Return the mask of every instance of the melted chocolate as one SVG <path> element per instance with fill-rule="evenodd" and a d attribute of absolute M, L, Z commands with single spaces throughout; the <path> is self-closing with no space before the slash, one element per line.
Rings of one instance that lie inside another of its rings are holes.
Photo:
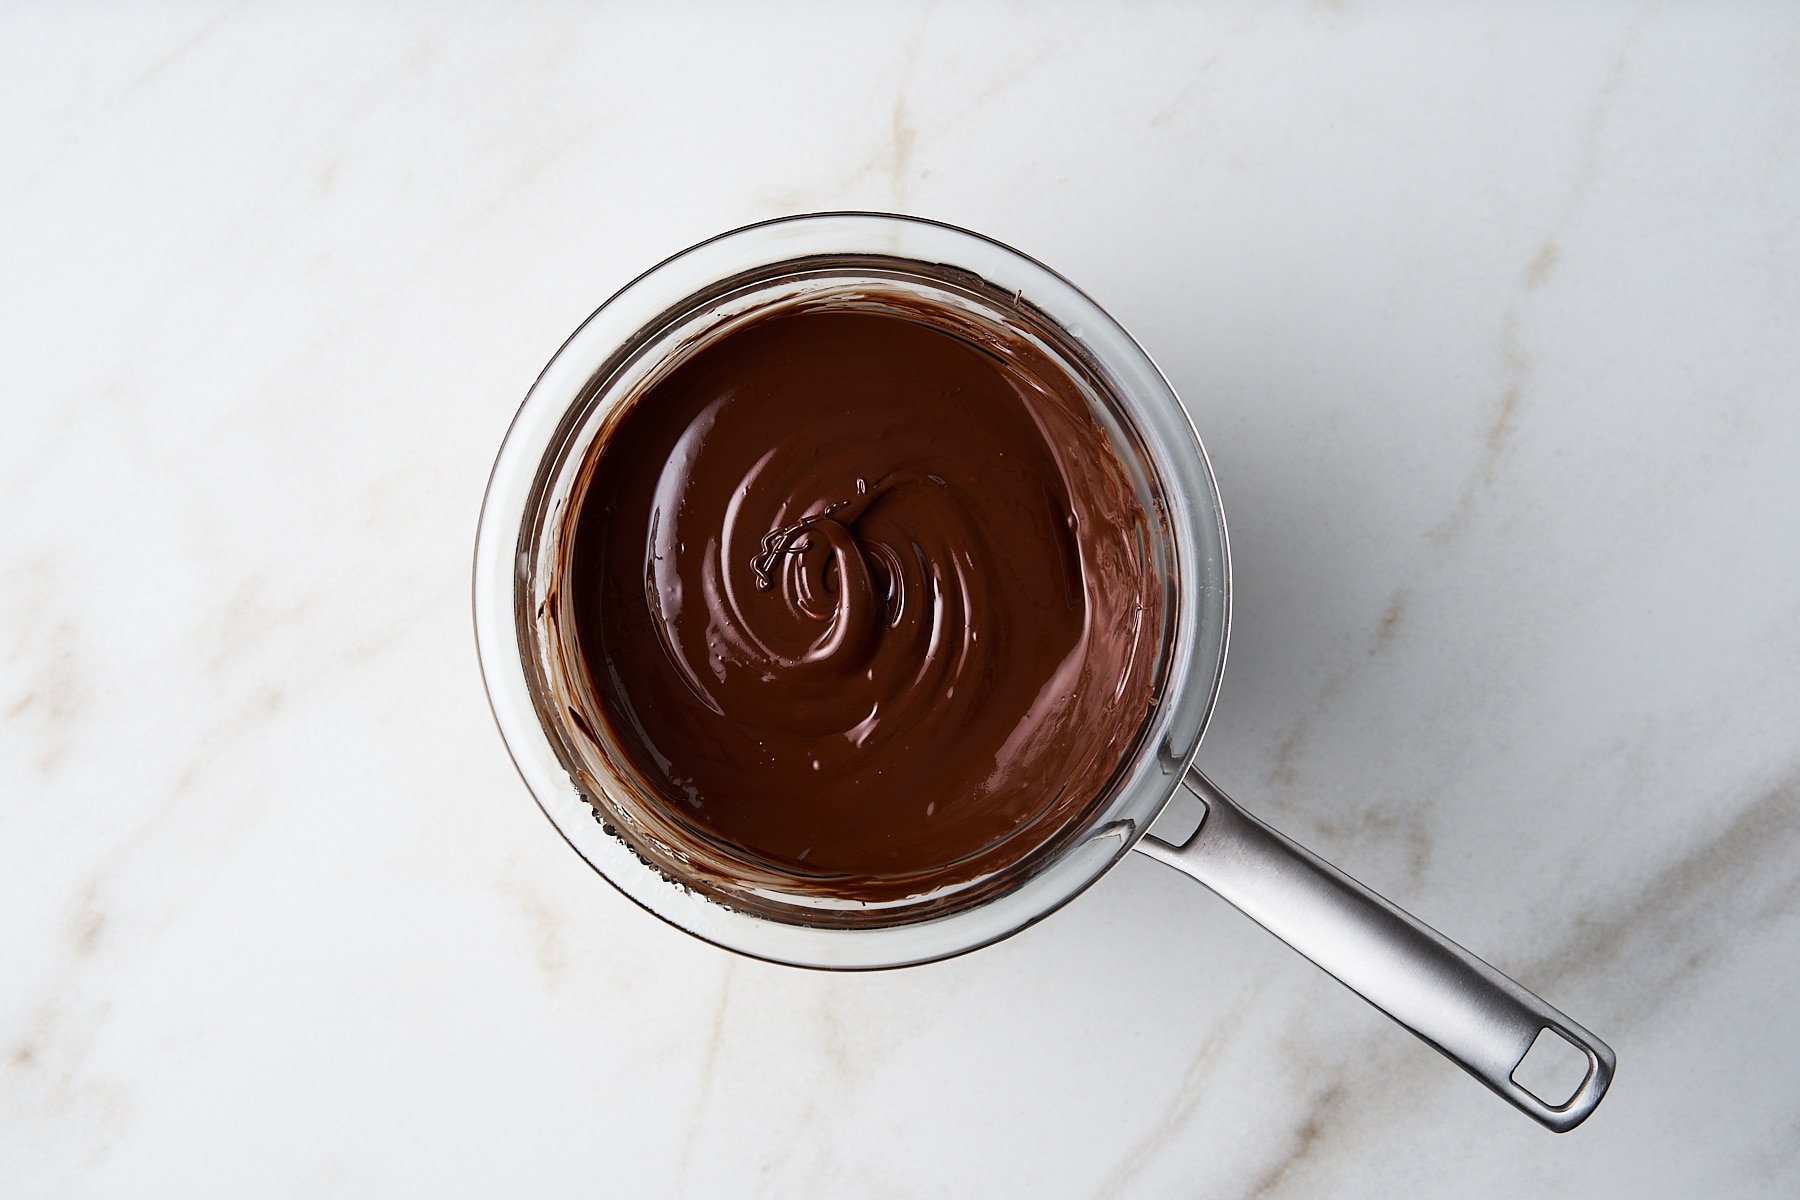
<path fill-rule="evenodd" d="M 1108 440 L 1070 376 L 1027 342 L 976 344 L 924 311 L 841 307 L 766 314 L 700 348 L 634 400 L 597 447 L 578 506 L 568 577 L 577 646 L 598 715 L 646 794 L 688 837 L 815 893 L 865 899 L 896 898 L 975 878 L 1020 860 L 1101 800 L 1150 709 L 1159 597 L 1140 550 L 1146 516 Z"/>

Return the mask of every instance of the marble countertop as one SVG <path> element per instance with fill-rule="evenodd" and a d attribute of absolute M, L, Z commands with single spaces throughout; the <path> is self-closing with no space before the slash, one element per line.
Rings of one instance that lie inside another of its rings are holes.
<path fill-rule="evenodd" d="M 1795 1196 L 1800 1179 L 1800 15 L 1787 4 L 1439 6 L 1350 2 L 1307 6 L 711 5 L 16 4 L 0 40 L 0 1191 L 21 1195 L 566 1194 L 733 1197 Z M 1149 859 L 1130 859 L 1056 919 L 973 957 L 898 973 L 831 977 L 733 959 L 639 913 L 572 855 L 532 804 L 491 724 L 471 643 L 467 570 L 485 475 L 515 405 L 562 338 L 619 284 L 668 253 L 719 230 L 783 212 L 849 207 L 904 210 L 976 227 L 1051 262 L 1109 307 L 1162 362 L 1208 441 L 1232 525 L 1237 587 L 1233 655 L 1202 765 L 1246 804 L 1563 1006 L 1618 1049 L 1615 1089 L 1587 1126 L 1560 1138 L 1535 1127 L 1202 889 Z"/>

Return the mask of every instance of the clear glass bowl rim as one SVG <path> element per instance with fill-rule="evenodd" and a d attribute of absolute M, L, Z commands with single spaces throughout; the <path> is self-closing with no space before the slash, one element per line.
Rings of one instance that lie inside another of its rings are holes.
<path fill-rule="evenodd" d="M 1148 354 L 1105 310 L 1060 274 L 1005 244 L 954 225 L 896 213 L 834 212 L 781 217 L 724 232 L 670 256 L 621 288 L 570 334 L 531 387 L 503 439 L 483 500 L 476 540 L 472 598 L 477 651 L 490 705 L 514 764 L 540 807 L 569 844 L 605 879 L 634 902 L 683 931 L 728 949 L 769 961 L 827 969 L 876 969 L 938 960 L 988 945 L 1034 924 L 1092 884 L 1140 839 L 1176 789 L 1205 731 L 1223 673 L 1229 631 L 1231 566 L 1224 517 L 1207 455 L 1184 406 Z M 1107 376 L 1147 450 L 1164 496 L 1163 527 L 1177 566 L 1167 684 L 1124 782 L 1084 835 L 1028 880 L 980 905 L 931 920 L 863 928 L 824 928 L 766 919 L 710 900 L 663 876 L 603 828 L 542 726 L 529 690 L 519 618 L 523 526 L 541 490 L 544 461 L 601 365 L 663 315 L 705 287 L 748 270 L 804 257 L 867 254 L 952 266 L 1024 299 L 1071 337 Z"/>

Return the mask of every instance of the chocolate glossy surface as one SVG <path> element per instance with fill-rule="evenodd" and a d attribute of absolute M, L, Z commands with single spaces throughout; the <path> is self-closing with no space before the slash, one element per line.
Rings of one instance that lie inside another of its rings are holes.
<path fill-rule="evenodd" d="M 919 313 L 850 308 L 766 315 L 702 347 L 636 399 L 599 443 L 579 505 L 567 582 L 580 660 L 611 741 L 673 825 L 736 857 L 825 893 L 873 899 L 908 895 L 1004 867 L 1040 845 L 1099 800 L 1148 713 L 1159 599 L 1142 553 L 1146 514 L 1084 395 L 1058 364 L 1022 341 L 976 342 Z"/>

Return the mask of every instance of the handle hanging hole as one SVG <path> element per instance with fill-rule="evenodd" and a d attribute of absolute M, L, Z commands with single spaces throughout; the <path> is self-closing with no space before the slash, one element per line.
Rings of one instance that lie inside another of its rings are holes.
<path fill-rule="evenodd" d="M 1550 1108 L 1559 1108 L 1568 1105 L 1596 1065 L 1589 1053 L 1555 1029 L 1547 1026 L 1541 1029 L 1511 1074 L 1512 1081 Z"/>

